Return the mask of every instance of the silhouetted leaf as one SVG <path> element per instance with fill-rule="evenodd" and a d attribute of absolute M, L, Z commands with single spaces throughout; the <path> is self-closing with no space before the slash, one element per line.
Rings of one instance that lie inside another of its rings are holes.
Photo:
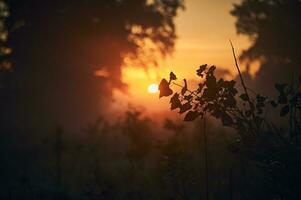
<path fill-rule="evenodd" d="M 171 105 L 171 110 L 173 110 L 177 108 L 180 108 L 182 105 L 180 100 L 179 99 L 179 95 L 180 94 L 176 93 L 171 97 L 170 103 Z"/>
<path fill-rule="evenodd" d="M 191 109 L 192 107 L 191 103 L 189 102 L 187 102 L 181 106 L 180 109 L 179 113 L 181 114 Z"/>
<path fill-rule="evenodd" d="M 170 82 L 177 79 L 176 75 L 172 72 L 170 72 Z"/>
<path fill-rule="evenodd" d="M 182 96 L 183 95 L 187 92 L 188 88 L 187 87 L 187 82 L 185 78 L 184 80 L 184 86 L 181 91 Z"/>
<path fill-rule="evenodd" d="M 159 94 L 159 98 L 166 96 L 170 96 L 173 92 L 169 87 L 169 84 L 166 79 L 162 79 L 160 83 L 158 88 L 160 92 Z"/>
<path fill-rule="evenodd" d="M 216 86 L 216 78 L 213 76 L 207 76 L 206 80 L 206 84 L 208 88 L 212 88 Z"/>
<path fill-rule="evenodd" d="M 215 66 L 211 66 L 208 71 L 209 72 L 207 73 L 212 75 L 214 72 L 216 68 Z"/>
<path fill-rule="evenodd" d="M 280 116 L 283 117 L 289 113 L 289 105 L 287 105 L 283 107 L 282 108 L 280 112 Z"/>
<path fill-rule="evenodd" d="M 239 96 L 240 98 L 241 99 L 246 102 L 247 100 L 248 102 L 248 95 L 244 93 Z"/>
<path fill-rule="evenodd" d="M 197 71 L 197 75 L 203 77 L 203 73 L 207 66 L 207 64 L 203 64 L 205 65 L 201 65 Z"/>
<path fill-rule="evenodd" d="M 224 87 L 229 88 L 234 88 L 236 81 L 232 80 L 230 81 L 224 81 L 223 85 L 224 83 Z"/>
<path fill-rule="evenodd" d="M 196 111 L 190 111 L 185 115 L 184 120 L 185 121 L 192 121 L 196 119 L 199 115 L 200 114 Z"/>

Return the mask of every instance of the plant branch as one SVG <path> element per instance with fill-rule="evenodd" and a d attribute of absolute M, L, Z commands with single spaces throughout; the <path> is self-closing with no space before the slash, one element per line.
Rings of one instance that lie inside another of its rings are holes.
<path fill-rule="evenodd" d="M 240 79 L 242 86 L 247 97 L 247 100 L 251 110 L 252 110 L 252 116 L 254 119 L 254 112 L 251 105 L 252 105 L 251 100 L 250 102 L 250 97 L 248 93 L 247 88 L 244 82 L 239 66 L 237 60 L 234 48 L 231 40 L 229 40 L 232 50 L 233 56 L 235 61 L 235 65 L 237 69 Z"/>

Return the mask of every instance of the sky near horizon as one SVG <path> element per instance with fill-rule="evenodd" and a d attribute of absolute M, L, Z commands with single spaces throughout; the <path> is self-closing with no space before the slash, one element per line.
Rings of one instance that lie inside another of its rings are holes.
<path fill-rule="evenodd" d="M 159 110 L 163 107 L 168 107 L 166 100 L 158 100 L 158 94 L 148 93 L 146 88 L 153 83 L 159 83 L 163 77 L 168 77 L 169 72 L 172 71 L 177 74 L 179 79 L 186 78 L 192 80 L 195 78 L 195 70 L 202 64 L 210 64 L 215 65 L 219 68 L 224 69 L 228 69 L 232 75 L 236 74 L 233 58 L 229 41 L 231 39 L 238 55 L 250 45 L 248 38 L 244 36 L 237 35 L 235 27 L 235 18 L 229 14 L 233 6 L 233 3 L 237 3 L 241 0 L 185 0 L 185 10 L 179 12 L 175 20 L 177 37 L 176 44 L 174 53 L 169 57 L 164 60 L 160 60 L 158 68 L 150 68 L 147 73 L 144 69 L 129 67 L 123 69 L 123 81 L 129 84 L 129 95 L 127 98 L 130 103 L 132 98 L 136 104 L 144 105 L 146 101 L 148 106 Z M 245 68 L 241 65 L 242 70 Z"/>
<path fill-rule="evenodd" d="M 186 0 L 186 10 L 180 12 L 176 20 L 176 26 L 178 38 L 173 56 L 165 61 L 170 68 L 187 77 L 191 75 L 199 65 L 205 63 L 217 65 L 219 67 L 228 69 L 234 74 L 236 74 L 234 66 L 233 58 L 229 42 L 229 39 L 231 39 L 235 47 L 237 54 L 238 54 L 249 46 L 249 40 L 245 36 L 237 35 L 235 27 L 235 18 L 229 14 L 233 6 L 233 3 L 237 3 L 241 0 Z"/>

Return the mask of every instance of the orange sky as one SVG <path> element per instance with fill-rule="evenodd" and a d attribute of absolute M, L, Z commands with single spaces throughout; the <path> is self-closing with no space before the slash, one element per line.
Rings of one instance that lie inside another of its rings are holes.
<path fill-rule="evenodd" d="M 229 13 L 234 2 L 239 2 L 239 0 L 186 0 L 186 7 L 185 11 L 180 12 L 178 16 L 175 20 L 178 38 L 176 42 L 176 46 L 175 51 L 172 56 L 164 60 L 159 60 L 159 68 L 150 68 L 147 73 L 144 69 L 132 67 L 128 67 L 123 70 L 123 81 L 129 84 L 129 95 L 124 95 L 116 91 L 116 97 L 117 101 L 115 106 L 120 107 L 126 106 L 128 102 L 141 105 L 148 108 L 152 112 L 164 110 L 168 110 L 168 103 L 167 99 L 163 100 L 158 100 L 158 94 L 152 94 L 147 92 L 148 86 L 153 83 L 159 83 L 162 77 L 168 77 L 169 72 L 172 71 L 181 79 L 185 78 L 190 79 L 195 79 L 195 71 L 200 64 L 213 64 L 221 68 L 225 68 L 230 70 L 232 74 L 236 74 L 231 49 L 229 43 L 229 38 L 233 41 L 237 54 L 249 46 L 249 42 L 247 38 L 242 36 L 237 36 L 235 28 L 235 19 Z M 124 101 L 118 102 L 121 96 Z"/>

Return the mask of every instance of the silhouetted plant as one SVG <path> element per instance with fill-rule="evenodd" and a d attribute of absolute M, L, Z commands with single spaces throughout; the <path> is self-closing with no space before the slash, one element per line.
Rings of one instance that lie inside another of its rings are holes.
<path fill-rule="evenodd" d="M 169 81 L 163 79 L 160 83 L 159 88 L 160 92 L 159 97 L 171 96 L 170 100 L 171 110 L 178 109 L 180 114 L 185 114 L 184 121 L 192 121 L 199 117 L 204 118 L 208 115 L 220 120 L 224 126 L 232 127 L 238 132 L 240 136 L 239 140 L 231 145 L 232 152 L 238 152 L 246 158 L 259 163 L 259 165 L 265 172 L 268 176 L 269 183 L 274 182 L 272 189 L 272 194 L 273 198 L 282 197 L 292 199 L 297 199 L 301 195 L 296 186 L 301 186 L 301 177 L 296 175 L 296 171 L 301 165 L 301 159 L 297 156 L 301 153 L 299 144 L 301 131 L 300 127 L 301 123 L 301 103 L 300 82 L 289 84 L 275 84 L 275 87 L 279 93 L 278 99 L 275 101 L 258 94 L 247 88 L 243 81 L 236 59 L 233 48 L 235 61 L 240 77 L 244 92 L 239 93 L 235 87 L 235 81 L 231 80 L 217 79 L 215 75 L 216 66 L 201 65 L 196 72 L 198 76 L 201 80 L 196 89 L 192 90 L 188 89 L 188 85 L 185 79 L 183 85 L 178 84 L 176 75 L 171 71 Z M 266 117 L 268 110 L 271 106 L 274 107 L 280 106 L 280 117 L 288 116 L 288 131 L 282 130 Z M 181 91 L 173 92 L 172 87 L 177 86 L 181 87 Z M 249 92 L 253 93 L 250 96 Z"/>

